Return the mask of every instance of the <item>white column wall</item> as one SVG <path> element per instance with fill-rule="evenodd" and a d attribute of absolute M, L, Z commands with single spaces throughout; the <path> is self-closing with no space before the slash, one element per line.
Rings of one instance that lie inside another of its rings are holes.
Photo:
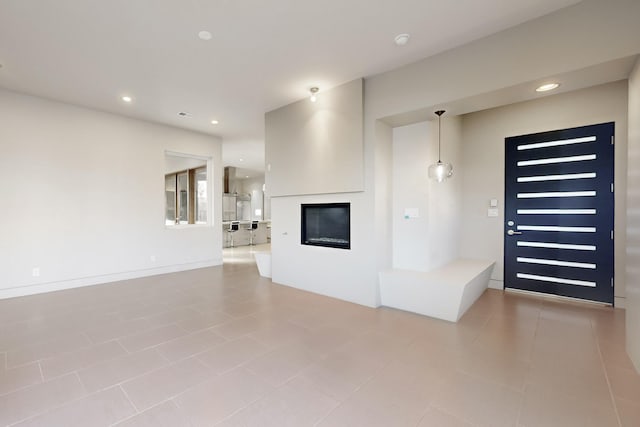
<path fill-rule="evenodd" d="M 627 194 L 627 222 L 626 233 L 627 243 L 626 254 L 627 258 L 626 269 L 626 294 L 627 298 L 626 323 L 627 350 L 638 372 L 640 372 L 640 59 L 630 76 L 629 85 L 628 117 L 629 121 L 628 144 L 628 178 L 629 186 Z"/>
<path fill-rule="evenodd" d="M 457 172 L 457 168 L 465 168 L 460 164 L 461 122 L 459 117 L 448 117 L 442 119 L 442 149 L 441 158 L 444 163 L 453 163 L 454 169 L 453 177 L 441 183 L 428 179 L 428 166 L 438 161 L 438 127 L 437 120 L 399 127 L 393 129 L 393 220 L 393 268 L 422 271 L 428 271 L 443 265 L 458 257 L 458 249 L 460 222 L 461 190 L 462 179 Z M 405 218 L 405 209 L 417 209 L 419 217 L 415 218 Z"/>

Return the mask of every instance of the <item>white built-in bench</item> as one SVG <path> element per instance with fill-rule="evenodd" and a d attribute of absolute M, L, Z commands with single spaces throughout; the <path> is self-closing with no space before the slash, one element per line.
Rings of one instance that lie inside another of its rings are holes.
<path fill-rule="evenodd" d="M 264 251 L 262 252 L 255 252 L 254 255 L 256 262 L 257 267 L 259 271 L 260 276 L 270 278 L 272 277 L 271 267 L 272 261 L 271 256 L 271 252 Z"/>
<path fill-rule="evenodd" d="M 457 322 L 462 316 L 480 296 L 488 286 L 494 264 L 493 261 L 458 259 L 442 267 L 426 272 L 394 269 L 379 272 L 380 284 L 381 302 L 383 306 L 391 307 L 453 322 Z"/>

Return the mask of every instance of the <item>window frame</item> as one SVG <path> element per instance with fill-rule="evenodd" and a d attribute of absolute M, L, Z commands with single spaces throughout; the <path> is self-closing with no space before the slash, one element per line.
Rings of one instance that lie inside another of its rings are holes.
<path fill-rule="evenodd" d="M 212 161 L 211 157 L 169 151 L 165 151 L 165 160 L 167 156 L 180 157 L 205 161 L 204 165 L 188 169 L 184 169 L 164 174 L 164 198 L 163 215 L 165 227 L 174 229 L 177 228 L 208 227 L 213 226 L 214 221 L 212 171 Z M 167 212 L 167 178 L 174 177 L 175 190 L 174 195 L 175 213 L 176 219 L 180 218 L 181 205 L 180 200 L 180 192 L 178 184 L 178 177 L 185 174 L 187 177 L 187 183 L 186 187 L 187 197 L 186 199 L 187 209 L 186 221 L 181 221 L 172 224 L 168 223 Z M 199 170 L 206 168 L 206 199 L 205 208 L 206 221 L 197 221 L 198 213 L 194 210 L 202 206 L 198 202 L 196 175 L 197 176 Z"/>

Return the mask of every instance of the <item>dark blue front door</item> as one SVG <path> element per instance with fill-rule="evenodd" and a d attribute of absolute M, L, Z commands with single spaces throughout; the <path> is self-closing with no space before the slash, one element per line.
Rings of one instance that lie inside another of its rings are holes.
<path fill-rule="evenodd" d="M 613 303 L 613 271 L 614 254 L 613 247 L 614 205 L 613 182 L 614 160 L 614 122 L 597 125 L 505 138 L 505 209 L 504 240 L 505 256 L 504 279 L 505 287 L 609 303 Z"/>

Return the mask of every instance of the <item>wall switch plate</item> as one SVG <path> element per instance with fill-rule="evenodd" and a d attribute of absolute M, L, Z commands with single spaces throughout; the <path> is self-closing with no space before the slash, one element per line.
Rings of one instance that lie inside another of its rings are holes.
<path fill-rule="evenodd" d="M 404 219 L 420 218 L 419 217 L 419 209 L 417 208 L 405 208 L 404 211 L 404 216 L 403 214 Z"/>
<path fill-rule="evenodd" d="M 151 255 L 150 257 L 150 261 L 152 262 L 156 262 L 156 257 L 155 255 Z"/>
<path fill-rule="evenodd" d="M 496 199 L 490 199 L 490 207 L 494 207 L 494 208 L 498 206 L 498 200 Z"/>
<path fill-rule="evenodd" d="M 489 208 L 487 212 L 487 216 L 490 217 L 497 217 L 499 216 L 499 212 L 497 208 Z"/>
<path fill-rule="evenodd" d="M 32 269 L 32 276 L 35 277 L 39 277 L 40 275 L 40 268 L 38 267 L 36 267 Z"/>

